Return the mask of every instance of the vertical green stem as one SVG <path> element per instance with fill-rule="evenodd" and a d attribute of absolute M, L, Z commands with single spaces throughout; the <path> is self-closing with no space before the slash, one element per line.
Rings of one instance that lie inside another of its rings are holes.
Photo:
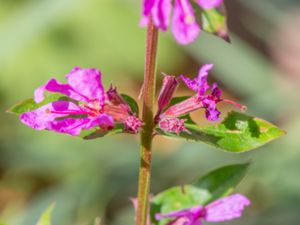
<path fill-rule="evenodd" d="M 143 102 L 143 110 L 142 117 L 144 124 L 144 128 L 141 134 L 140 166 L 139 173 L 138 196 L 138 204 L 136 216 L 136 225 L 146 225 L 147 221 L 148 202 L 148 198 L 150 186 L 151 166 L 151 162 L 152 152 L 151 154 L 152 137 L 154 125 L 154 115 L 153 108 L 155 95 L 156 73 L 156 58 L 157 54 L 158 34 L 158 29 L 154 25 L 152 20 L 150 20 L 148 26 L 147 30 L 146 51 L 144 79 Z"/>

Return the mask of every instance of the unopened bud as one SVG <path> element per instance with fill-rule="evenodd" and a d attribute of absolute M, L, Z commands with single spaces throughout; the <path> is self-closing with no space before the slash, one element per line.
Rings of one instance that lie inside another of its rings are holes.
<path fill-rule="evenodd" d="M 163 80 L 163 84 L 158 98 L 158 111 L 157 115 L 159 115 L 169 104 L 177 87 L 178 87 L 179 83 L 175 76 L 167 75 L 166 74 Z"/>
<path fill-rule="evenodd" d="M 109 90 L 106 92 L 108 93 L 106 93 L 109 100 L 112 104 L 117 106 L 119 105 L 123 105 L 123 107 L 125 107 L 127 111 L 131 113 L 131 111 L 130 107 L 126 101 L 124 99 L 117 91 L 117 89 L 112 87 L 112 85 L 111 85 Z"/>
<path fill-rule="evenodd" d="M 201 100 L 200 101 L 197 95 L 195 95 L 183 101 L 172 106 L 165 111 L 160 117 L 160 118 L 169 117 L 178 117 L 182 116 L 199 109 L 203 107 L 203 104 Z"/>
<path fill-rule="evenodd" d="M 173 132 L 177 134 L 178 136 L 181 132 L 185 131 L 184 132 L 190 133 L 186 128 L 184 124 L 185 122 L 185 120 L 184 119 L 172 118 L 163 118 L 163 119 L 159 121 L 159 127 L 164 131 L 169 132 Z"/>

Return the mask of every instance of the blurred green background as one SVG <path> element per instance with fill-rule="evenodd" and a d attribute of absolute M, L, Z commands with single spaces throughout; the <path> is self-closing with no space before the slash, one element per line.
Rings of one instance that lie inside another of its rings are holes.
<path fill-rule="evenodd" d="M 87 141 L 46 131 L 40 132 L 25 127 L 16 117 L 4 112 L 13 104 L 32 95 L 34 89 L 51 77 L 64 81 L 64 75 L 75 66 L 101 68 L 106 87 L 113 81 L 121 92 L 128 92 L 136 98 L 142 83 L 143 73 L 145 30 L 138 27 L 141 0 L 0 0 L 0 224 L 11 225 L 35 225 L 42 211 L 52 202 L 56 202 L 53 218 L 53 225 L 89 225 L 98 216 L 102 221 L 96 225 L 132 225 L 134 213 L 128 198 L 136 195 L 139 157 L 138 139 L 127 135 Z M 227 95 L 247 105 L 249 113 L 273 122 L 286 130 L 288 135 L 261 148 L 245 154 L 228 154 L 200 143 L 174 141 L 159 138 L 155 140 L 152 191 L 156 193 L 171 186 L 186 183 L 214 168 L 231 163 L 252 161 L 252 166 L 245 180 L 239 186 L 237 190 L 252 198 L 252 205 L 246 212 L 245 217 L 225 224 L 263 225 L 299 225 L 300 197 L 300 97 L 299 93 L 300 83 L 300 0 L 228 0 L 229 26 L 232 38 L 231 45 L 211 35 L 203 33 L 196 43 L 188 46 L 177 46 L 169 32 L 160 35 L 158 71 L 178 75 L 183 73 L 195 75 L 200 65 L 206 63 L 216 63 L 210 79 L 219 82 Z M 206 123 L 200 119 L 203 114 L 198 114 L 199 123 Z M 232 109 L 227 107 L 221 110 L 225 112 Z"/>

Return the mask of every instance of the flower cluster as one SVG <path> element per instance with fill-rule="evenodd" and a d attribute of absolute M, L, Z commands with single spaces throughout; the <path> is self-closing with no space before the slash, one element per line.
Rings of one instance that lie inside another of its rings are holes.
<path fill-rule="evenodd" d="M 222 222 L 234 219 L 241 217 L 245 207 L 250 205 L 250 200 L 244 196 L 240 194 L 234 194 L 229 196 L 219 199 L 205 206 L 199 205 L 193 206 L 193 207 L 177 211 L 174 211 L 166 213 L 159 213 L 155 214 L 155 218 L 157 221 L 165 219 L 169 219 L 169 222 L 166 223 L 166 225 L 202 225 L 202 220 L 209 222 Z M 137 199 L 133 198 L 135 199 L 131 199 L 133 205 L 135 210 L 137 209 Z M 147 225 L 151 225 L 150 216 L 150 211 L 148 214 Z"/>
<path fill-rule="evenodd" d="M 180 44 L 187 44 L 194 41 L 200 33 L 200 27 L 196 20 L 192 5 L 189 0 L 144 0 L 143 5 L 143 16 L 141 21 L 141 25 L 144 26 L 148 24 L 150 18 L 152 18 L 155 25 L 157 27 L 163 31 L 167 31 L 170 21 L 170 15 L 173 7 L 172 27 L 172 31 L 175 38 Z M 223 0 L 194 0 L 201 8 L 206 10 L 218 7 L 223 3 Z"/>
<path fill-rule="evenodd" d="M 205 206 L 198 205 L 190 208 L 171 212 L 163 214 L 156 214 L 155 216 L 156 220 L 161 220 L 166 218 L 172 220 L 165 225 L 202 225 L 201 219 L 208 222 L 221 222 L 230 220 L 241 217 L 243 211 L 246 206 L 250 205 L 250 201 L 244 196 L 240 194 L 233 194 L 235 195 L 228 196 L 215 201 Z"/>
<path fill-rule="evenodd" d="M 117 91 L 116 88 L 110 87 L 109 91 L 105 91 L 101 79 L 101 72 L 96 69 L 82 69 L 76 66 L 70 73 L 66 75 L 67 84 L 61 84 L 55 79 L 51 79 L 44 85 L 36 89 L 34 96 L 35 103 L 41 103 L 45 97 L 45 92 L 59 93 L 67 97 L 64 99 L 52 102 L 32 111 L 26 112 L 20 115 L 20 120 L 25 124 L 37 130 L 47 130 L 74 135 L 78 135 L 83 130 L 99 127 L 101 131 L 106 131 L 113 128 L 116 123 L 124 124 L 124 131 L 131 133 L 137 133 L 142 126 L 142 123 L 131 110 L 127 103 Z"/>
<path fill-rule="evenodd" d="M 211 121 L 215 121 L 219 119 L 220 112 L 217 108 L 217 103 L 221 102 L 225 102 L 233 105 L 239 108 L 243 111 L 245 111 L 246 107 L 235 102 L 230 100 L 221 98 L 222 92 L 218 87 L 219 86 L 215 83 L 211 86 L 209 85 L 207 80 L 208 72 L 213 68 L 213 64 L 204 64 L 200 69 L 198 75 L 195 79 L 191 79 L 187 77 L 182 75 L 178 78 L 169 75 L 165 76 L 158 100 L 158 111 L 156 117 L 156 121 L 161 129 L 167 132 L 174 132 L 178 134 L 183 131 L 189 132 L 184 126 L 185 120 L 179 118 L 189 113 L 202 108 L 205 109 L 206 118 Z M 197 93 L 189 98 L 183 101 L 173 105 L 167 108 L 178 85 L 179 85 L 179 78 L 185 85 L 190 89 Z"/>

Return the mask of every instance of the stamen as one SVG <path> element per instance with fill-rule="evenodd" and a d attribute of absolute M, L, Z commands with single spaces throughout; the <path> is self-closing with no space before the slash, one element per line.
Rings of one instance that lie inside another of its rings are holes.
<path fill-rule="evenodd" d="M 247 110 L 247 106 L 243 105 L 240 104 L 232 100 L 226 99 L 221 99 L 221 101 L 228 103 L 232 105 L 233 105 L 241 110 L 241 112 L 245 112 Z"/>

